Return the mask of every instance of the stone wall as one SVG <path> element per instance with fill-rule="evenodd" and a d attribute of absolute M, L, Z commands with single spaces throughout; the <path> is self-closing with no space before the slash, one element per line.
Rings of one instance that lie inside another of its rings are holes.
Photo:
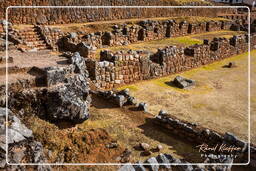
<path fill-rule="evenodd" d="M 224 143 L 231 146 L 240 147 L 241 149 L 239 152 L 235 153 L 229 152 L 225 154 L 231 154 L 239 156 L 235 159 L 235 162 L 242 163 L 247 163 L 248 161 L 248 143 L 241 140 L 234 135 L 228 132 L 224 134 L 219 133 L 215 131 L 205 128 L 196 124 L 195 124 L 180 120 L 176 118 L 175 117 L 165 113 L 161 114 L 160 114 L 154 119 L 155 123 L 166 129 L 166 132 L 170 132 L 170 134 L 178 136 L 182 138 L 186 138 L 187 141 L 189 141 L 194 144 L 199 145 L 205 143 L 207 143 L 209 146 L 219 144 L 220 146 L 223 142 Z M 256 154 L 256 149 L 255 145 L 251 144 L 250 149 L 251 153 L 250 164 L 248 164 L 252 167 L 256 167 L 256 159 L 255 152 Z M 226 152 L 222 152 L 223 155 Z M 219 154 L 214 154 L 217 155 Z"/>
<path fill-rule="evenodd" d="M 205 40 L 204 44 L 191 46 L 184 48 L 178 48 L 174 46 L 170 46 L 163 49 L 159 49 L 156 53 L 152 54 L 144 51 L 126 51 L 128 52 L 120 51 L 116 52 L 102 51 L 100 55 L 100 62 L 93 59 L 87 58 L 87 67 L 89 71 L 91 79 L 98 87 L 105 89 L 109 89 L 140 80 L 144 80 L 154 78 L 184 71 L 220 60 L 229 57 L 233 55 L 240 54 L 247 51 L 248 47 L 248 35 L 242 35 L 240 36 L 234 36 L 230 39 L 222 38 L 216 38 L 212 41 Z M 251 37 L 255 41 L 255 35 Z"/>
<path fill-rule="evenodd" d="M 140 9 L 136 8 L 128 9 L 104 9 L 100 8 L 96 9 L 83 9 L 79 8 L 77 9 L 73 8 L 67 9 L 51 9 L 47 8 L 37 9 L 26 9 L 10 9 L 8 14 L 11 22 L 15 24 L 52 24 L 75 23 L 108 20 L 135 18 L 163 17 L 166 16 L 208 16 L 216 17 L 219 10 L 222 13 L 232 13 L 233 9 L 169 9 L 145 9 L 147 8 Z M 27 5 L 40 6 L 82 6 L 91 5 L 108 6 L 144 6 L 160 6 L 158 5 L 167 6 L 180 5 L 177 1 L 165 1 L 149 0 L 145 1 L 141 0 L 98 0 L 90 0 L 86 1 L 80 0 L 58 1 L 54 0 L 46 0 L 42 1 L 34 0 L 28 0 L 24 1 L 16 0 L 8 0 L 10 1 L 1 0 L 0 19 L 5 19 L 5 11 L 8 6 L 23 6 Z M 187 2 L 181 5 L 206 5 L 206 2 Z"/>
<path fill-rule="evenodd" d="M 170 37 L 180 36 L 184 36 L 190 34 L 203 33 L 208 31 L 229 30 L 233 22 L 229 21 L 214 21 L 194 23 L 189 23 L 185 21 L 179 22 L 174 21 L 176 20 L 163 20 L 159 21 L 151 20 L 144 20 L 139 22 L 132 25 L 123 24 L 121 25 L 115 25 L 112 29 L 112 31 L 91 33 L 89 34 L 73 33 L 67 36 L 63 40 L 62 49 L 75 52 L 76 50 L 75 45 L 83 42 L 88 45 L 93 47 L 100 48 L 108 46 L 117 46 L 126 45 L 137 42 L 144 41 L 157 40 Z M 55 41 L 55 45 L 57 40 L 52 40 Z M 83 57 L 88 57 L 87 55 Z"/>

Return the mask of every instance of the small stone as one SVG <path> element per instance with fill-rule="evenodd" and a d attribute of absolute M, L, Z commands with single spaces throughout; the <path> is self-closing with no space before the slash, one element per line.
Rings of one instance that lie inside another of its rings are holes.
<path fill-rule="evenodd" d="M 148 150 L 150 147 L 150 145 L 146 143 L 141 143 L 140 146 L 143 150 Z"/>
<path fill-rule="evenodd" d="M 115 142 L 113 142 L 111 143 L 106 145 L 107 148 L 117 148 L 118 146 L 119 145 Z"/>
<path fill-rule="evenodd" d="M 139 102 L 138 109 L 138 110 L 142 111 L 147 112 L 147 107 L 148 107 L 146 103 L 141 102 L 140 104 Z"/>
<path fill-rule="evenodd" d="M 159 144 L 158 146 L 157 144 L 157 150 L 160 151 L 163 149 L 163 146 Z"/>
<path fill-rule="evenodd" d="M 159 113 L 159 115 L 166 115 L 168 113 L 166 111 L 162 110 L 160 110 Z"/>
<path fill-rule="evenodd" d="M 236 63 L 234 62 L 229 62 L 228 66 L 226 67 L 231 68 L 232 68 L 236 67 Z"/>

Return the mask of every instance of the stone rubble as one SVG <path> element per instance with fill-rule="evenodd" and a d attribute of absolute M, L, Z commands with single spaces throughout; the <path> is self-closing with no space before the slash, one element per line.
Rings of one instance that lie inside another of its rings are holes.
<path fill-rule="evenodd" d="M 31 130 L 27 128 L 24 124 L 22 124 L 20 119 L 17 117 L 8 109 L 8 119 L 9 123 L 8 132 L 8 162 L 11 163 L 47 163 L 47 161 L 43 151 L 43 147 L 41 143 L 34 140 L 33 135 Z M 6 135 L 5 137 L 6 129 L 5 125 L 6 113 L 6 108 L 0 108 L 0 169 L 9 170 L 26 170 L 27 166 L 15 165 L 7 165 L 5 156 L 6 152 Z M 46 166 L 34 166 L 34 169 L 41 170 L 50 171 L 52 167 L 44 165 Z"/>
<path fill-rule="evenodd" d="M 117 170 L 120 171 L 135 171 L 133 170 L 144 171 L 148 170 L 152 171 L 169 170 L 190 171 L 198 170 L 203 171 L 213 170 L 224 171 L 231 171 L 233 160 L 227 157 L 228 158 L 215 159 L 215 160 L 210 157 L 205 160 L 204 163 L 214 163 L 212 162 L 226 164 L 228 165 L 217 166 L 219 165 L 193 165 L 190 163 L 184 160 L 180 160 L 176 158 L 169 154 L 162 154 L 162 153 L 158 155 L 159 156 L 149 158 L 143 162 L 139 161 L 133 165 L 130 163 L 126 163 Z M 184 163 L 186 163 L 186 165 L 175 165 L 175 163 L 179 164 Z"/>

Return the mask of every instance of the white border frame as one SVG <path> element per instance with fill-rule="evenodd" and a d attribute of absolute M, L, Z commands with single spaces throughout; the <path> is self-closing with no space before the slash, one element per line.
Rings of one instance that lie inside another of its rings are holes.
<path fill-rule="evenodd" d="M 246 163 L 234 163 L 230 164 L 218 163 L 166 163 L 159 163 L 155 165 L 205 165 L 203 166 L 210 165 L 221 165 L 226 166 L 230 165 L 241 166 L 249 165 L 250 161 L 250 135 L 251 131 L 250 126 L 250 96 L 251 98 L 250 93 L 251 92 L 250 87 L 251 80 L 250 79 L 251 74 L 250 67 L 250 20 L 251 12 L 249 7 L 245 6 L 8 6 L 6 9 L 6 20 L 8 24 L 8 10 L 14 8 L 86 8 L 90 9 L 109 8 L 117 8 L 121 9 L 132 8 L 183 8 L 247 8 L 248 10 L 248 18 L 247 20 L 249 24 L 248 25 L 248 80 L 248 143 L 248 162 Z M 119 166 L 126 165 L 139 165 L 141 164 L 131 163 L 9 163 L 8 158 L 8 125 L 6 124 L 6 163 L 9 165 L 33 166 L 45 165 L 54 166 L 66 165 L 66 166 L 70 165 L 75 166 L 98 165 L 106 165 L 110 166 L 119 165 Z M 8 57 L 9 59 L 8 52 L 8 25 L 7 23 L 6 32 L 6 123 L 9 123 L 8 122 Z M 143 163 L 143 165 L 153 165 L 148 163 L 147 163 Z"/>

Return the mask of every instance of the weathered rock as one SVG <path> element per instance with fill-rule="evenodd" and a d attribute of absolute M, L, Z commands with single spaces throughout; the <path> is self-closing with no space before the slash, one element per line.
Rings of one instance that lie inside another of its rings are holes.
<path fill-rule="evenodd" d="M 147 167 L 152 171 L 158 171 L 159 167 L 159 163 L 158 163 L 156 158 L 154 157 L 152 157 L 148 159 L 144 162 L 147 163 L 151 164 L 146 166 Z"/>
<path fill-rule="evenodd" d="M 144 167 L 142 162 L 140 161 L 135 164 L 137 165 L 133 165 L 134 169 L 137 171 L 146 171 L 145 167 Z"/>
<path fill-rule="evenodd" d="M 235 62 L 228 62 L 230 63 L 226 66 L 229 68 L 232 68 L 237 67 Z"/>
<path fill-rule="evenodd" d="M 115 142 L 114 142 L 107 144 L 106 147 L 109 148 L 117 148 L 118 146 L 119 145 Z"/>
<path fill-rule="evenodd" d="M 66 72 L 65 68 L 61 67 L 47 67 L 49 68 L 45 68 L 45 78 L 46 86 L 51 87 L 49 86 L 55 85 L 59 83 L 64 82 L 65 78 L 66 78 L 65 75 L 67 74 L 67 70 Z"/>
<path fill-rule="evenodd" d="M 0 169 L 7 170 L 26 170 L 26 167 L 24 166 L 7 165 L 5 161 L 5 152 L 7 144 L 6 144 L 8 141 L 8 162 L 11 163 L 33 163 L 37 164 L 38 163 L 47 162 L 45 156 L 43 152 L 43 147 L 41 143 L 34 140 L 33 138 L 32 131 L 25 126 L 25 125 L 21 123 L 20 119 L 13 114 L 9 109 L 8 112 L 8 120 L 9 124 L 8 127 L 8 138 L 6 143 L 5 134 L 6 132 L 4 122 L 5 124 L 6 114 L 6 109 L 4 108 L 0 108 L 0 142 L 1 146 L 0 151 Z M 50 171 L 52 169 L 48 166 L 36 166 L 37 169 L 40 170 Z"/>
<path fill-rule="evenodd" d="M 74 65 L 75 67 L 74 72 L 80 74 L 81 74 L 85 77 L 88 77 L 89 76 L 86 65 L 84 58 L 82 58 L 78 52 L 75 52 L 73 56 L 70 59 L 70 63 Z"/>
<path fill-rule="evenodd" d="M 46 96 L 46 102 L 45 100 L 47 117 L 50 120 L 54 121 L 63 120 L 69 120 L 75 122 L 80 122 L 85 120 L 88 119 L 89 115 L 89 108 L 90 100 L 89 95 L 88 86 L 86 82 L 83 81 L 84 77 L 80 75 L 76 75 L 74 78 L 75 81 L 73 81 L 69 84 L 65 85 L 60 85 L 60 86 L 49 89 Z"/>
<path fill-rule="evenodd" d="M 171 165 L 169 163 L 171 162 L 172 158 L 169 158 L 169 156 L 165 154 L 161 154 L 163 153 L 159 154 L 156 158 L 158 162 L 158 163 L 162 164 L 166 164 L 164 165 L 160 165 L 161 168 L 165 168 L 170 169 L 171 167 Z"/>
<path fill-rule="evenodd" d="M 182 89 L 190 87 L 195 85 L 195 81 L 193 80 L 187 79 L 183 77 L 179 76 L 177 76 L 173 81 L 174 85 L 178 87 L 178 88 L 182 88 Z"/>
<path fill-rule="evenodd" d="M 148 105 L 146 103 L 142 102 L 140 104 L 139 102 L 138 109 L 138 110 L 142 110 L 141 111 L 147 112 Z"/>
<path fill-rule="evenodd" d="M 159 113 L 159 115 L 166 115 L 168 113 L 166 111 L 162 110 L 160 110 Z"/>
<path fill-rule="evenodd" d="M 127 101 L 128 100 L 124 97 L 126 96 L 121 95 L 117 95 L 115 98 L 115 100 L 119 107 L 122 107 Z"/>
<path fill-rule="evenodd" d="M 135 170 L 131 163 L 128 163 L 126 164 L 117 170 L 120 171 L 135 171 Z"/>

